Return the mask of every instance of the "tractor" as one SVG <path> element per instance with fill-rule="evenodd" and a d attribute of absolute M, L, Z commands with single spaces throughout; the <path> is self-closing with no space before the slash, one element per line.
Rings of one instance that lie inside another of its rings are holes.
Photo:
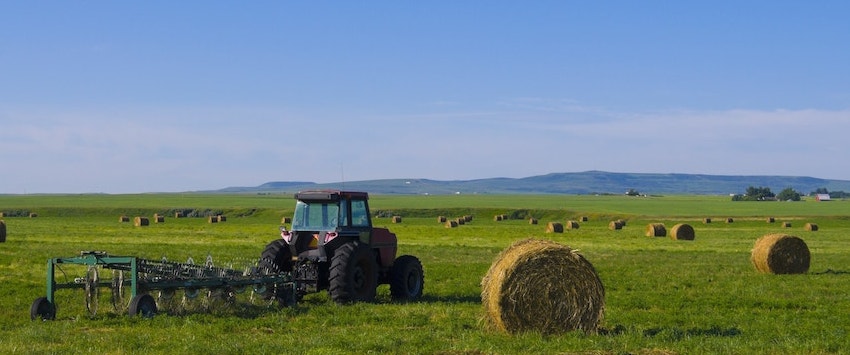
<path fill-rule="evenodd" d="M 421 263 L 415 256 L 408 255 L 396 256 L 398 246 L 396 235 L 385 228 L 373 227 L 368 201 L 368 194 L 364 192 L 329 190 L 300 191 L 294 195 L 296 203 L 290 231 L 283 224 L 280 228 L 281 238 L 270 242 L 262 252 L 259 266 L 271 272 L 288 272 L 293 275 L 296 287 L 295 295 L 300 299 L 306 294 L 326 290 L 333 301 L 341 304 L 375 301 L 377 285 L 389 284 L 391 296 L 396 301 L 413 301 L 423 296 L 424 275 Z"/>

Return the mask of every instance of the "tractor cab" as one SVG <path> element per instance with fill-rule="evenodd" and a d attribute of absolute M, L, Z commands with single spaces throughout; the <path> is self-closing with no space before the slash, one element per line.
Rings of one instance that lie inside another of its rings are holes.
<path fill-rule="evenodd" d="M 319 261 L 327 261 L 328 252 L 343 243 L 356 240 L 368 245 L 371 241 L 372 228 L 368 205 L 368 194 L 363 192 L 329 191 L 307 191 L 295 194 L 296 204 L 294 216 L 291 227 L 291 231 L 287 231 L 285 227 L 281 227 L 281 235 L 290 247 L 292 255 Z"/>

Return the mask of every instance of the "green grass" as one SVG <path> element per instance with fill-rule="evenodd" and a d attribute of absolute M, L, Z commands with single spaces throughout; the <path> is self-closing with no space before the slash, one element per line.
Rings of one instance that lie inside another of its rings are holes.
<path fill-rule="evenodd" d="M 105 250 L 113 254 L 184 261 L 189 256 L 201 261 L 210 253 L 218 265 L 256 259 L 266 243 L 276 237 L 281 215 L 290 213 L 293 202 L 290 195 L 205 195 L 153 194 L 149 195 L 84 195 L 0 196 L 0 210 L 29 210 L 39 214 L 38 218 L 6 217 L 8 240 L 0 245 L 0 353 L 373 353 L 436 353 L 453 354 L 504 353 L 840 353 L 850 350 L 850 318 L 845 315 L 850 306 L 850 247 L 846 242 L 850 226 L 850 203 L 844 201 L 784 203 L 731 202 L 727 197 L 689 196 L 630 198 L 619 196 L 373 196 L 372 209 L 402 214 L 404 223 L 393 224 L 386 218 L 375 219 L 375 225 L 390 227 L 400 238 L 400 253 L 418 255 L 426 270 L 426 286 L 423 301 L 410 304 L 393 304 L 386 285 L 379 289 L 379 303 L 337 306 L 324 294 L 309 295 L 294 309 L 248 303 L 246 298 L 237 306 L 212 312 L 190 311 L 147 319 L 130 318 L 112 310 L 104 293 L 97 316 L 86 315 L 82 293 L 74 289 L 57 291 L 58 319 L 52 322 L 29 321 L 29 305 L 45 291 L 45 263 L 49 257 L 76 256 L 80 250 Z M 577 248 L 595 266 L 606 288 L 606 310 L 600 335 L 571 333 L 555 336 L 533 334 L 505 335 L 483 326 L 479 282 L 496 255 L 513 241 L 529 237 L 548 238 Z M 803 237 L 812 253 L 811 271 L 804 275 L 767 275 L 756 273 L 748 258 L 756 238 L 776 231 Z M 175 208 L 222 209 L 229 217 L 226 223 L 210 224 L 203 218 L 166 219 L 165 223 L 141 228 L 118 222 L 118 215 L 147 215 Z M 694 242 L 644 237 L 645 225 L 652 222 L 691 224 L 697 232 Z M 544 234 L 546 222 L 589 216 L 579 229 L 559 234 Z M 450 230 L 436 222 L 436 215 L 456 216 L 474 214 L 473 222 Z M 492 217 L 496 213 L 540 218 L 539 225 L 529 225 L 524 218 L 495 222 Z M 629 220 L 622 231 L 609 231 L 607 222 L 615 217 Z M 802 228 L 805 222 L 816 222 L 821 230 L 809 233 Z M 82 271 L 66 267 L 67 277 L 81 276 Z M 714 223 L 702 224 L 703 217 L 713 217 Z M 781 228 L 783 221 L 791 221 L 792 229 Z M 765 223 L 767 216 L 776 217 L 777 223 Z M 725 217 L 735 217 L 735 223 L 724 223 Z"/>

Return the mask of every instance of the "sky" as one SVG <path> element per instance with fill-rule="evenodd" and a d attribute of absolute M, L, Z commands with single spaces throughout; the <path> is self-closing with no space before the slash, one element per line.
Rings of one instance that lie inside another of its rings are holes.
<path fill-rule="evenodd" d="M 552 173 L 597 170 L 612 172 L 806 176 L 850 181 L 850 165 L 843 160 L 850 148 L 850 1 L 180 1 L 0 1 L 0 194 L 182 192 L 258 185 L 272 181 L 308 181 L 322 183 L 384 179 L 470 180 L 498 177 L 518 178 Z"/>

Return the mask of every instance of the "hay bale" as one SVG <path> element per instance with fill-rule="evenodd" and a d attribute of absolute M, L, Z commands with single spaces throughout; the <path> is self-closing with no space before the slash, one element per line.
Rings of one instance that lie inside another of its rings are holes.
<path fill-rule="evenodd" d="M 402 221 L 402 217 L 397 215 L 396 216 L 392 216 L 391 220 L 393 224 L 394 223 L 401 223 Z"/>
<path fill-rule="evenodd" d="M 670 234 L 670 238 L 674 240 L 695 240 L 695 232 L 693 227 L 688 224 L 681 223 L 674 225 L 671 229 Z"/>
<path fill-rule="evenodd" d="M 119 217 L 119 223 L 125 223 L 130 221 L 130 218 L 128 216 L 124 215 L 123 215 Z"/>
<path fill-rule="evenodd" d="M 29 218 L 35 218 L 39 215 L 38 214 L 33 212 L 34 213 L 30 213 L 29 216 Z"/>
<path fill-rule="evenodd" d="M 143 226 L 148 226 L 150 223 L 147 217 L 138 217 L 138 216 L 134 218 L 134 226 L 138 227 Z"/>
<path fill-rule="evenodd" d="M 590 219 L 586 216 L 581 216 L 580 219 L 581 222 L 586 222 Z"/>
<path fill-rule="evenodd" d="M 813 223 L 807 223 L 804 225 L 804 229 L 807 231 L 818 231 L 818 227 L 817 224 Z"/>
<path fill-rule="evenodd" d="M 460 218 L 456 218 L 455 221 L 456 221 L 458 225 L 464 225 L 466 223 L 465 220 L 466 219 Z"/>
<path fill-rule="evenodd" d="M 610 221 L 609 224 L 609 229 L 612 230 L 621 230 L 623 226 L 621 222 L 616 220 L 614 221 Z"/>
<path fill-rule="evenodd" d="M 666 236 L 666 229 L 663 223 L 651 223 L 647 225 L 645 235 L 648 237 L 662 237 Z"/>
<path fill-rule="evenodd" d="M 459 224 L 458 223 L 456 220 L 450 220 L 445 223 L 445 227 L 448 228 L 454 228 L 458 227 Z"/>
<path fill-rule="evenodd" d="M 549 222 L 547 225 L 546 231 L 544 232 L 549 233 L 563 233 L 564 231 L 564 227 L 561 223 L 555 222 Z"/>
<path fill-rule="evenodd" d="M 773 217 L 768 217 L 766 221 L 768 222 L 766 223 L 773 223 L 775 222 L 775 218 Z"/>
<path fill-rule="evenodd" d="M 620 223 L 621 227 L 625 227 L 627 225 L 627 221 L 623 219 L 617 219 L 617 222 Z"/>
<path fill-rule="evenodd" d="M 768 234 L 758 239 L 755 244 L 751 254 L 751 261 L 757 271 L 764 273 L 781 274 L 802 274 L 808 271 L 810 264 L 810 252 L 805 242 L 799 237 L 783 234 Z"/>
<path fill-rule="evenodd" d="M 734 222 L 733 218 L 726 218 L 726 223 L 732 223 Z"/>
<path fill-rule="evenodd" d="M 4 220 L 0 220 L 0 243 L 2 243 L 6 241 L 7 232 L 6 228 L 6 224 Z"/>
<path fill-rule="evenodd" d="M 445 216 L 438 216 L 437 218 L 437 222 L 440 223 L 444 223 L 448 220 L 447 219 Z"/>
<path fill-rule="evenodd" d="M 499 254 L 482 280 L 481 298 L 487 324 L 496 329 L 512 334 L 534 331 L 546 334 L 555 334 L 578 330 L 588 333 L 596 333 L 604 314 L 604 287 L 592 264 L 576 251 L 567 246 L 545 240 L 527 239 L 515 243 Z"/>
<path fill-rule="evenodd" d="M 208 223 L 218 223 L 218 217 L 216 216 L 212 216 L 212 215 L 208 217 Z"/>
<path fill-rule="evenodd" d="M 538 220 L 534 218 L 529 218 L 529 224 L 535 225 L 538 224 Z"/>
<path fill-rule="evenodd" d="M 710 224 L 712 221 L 712 219 L 710 218 L 704 218 L 703 221 L 704 224 Z"/>
<path fill-rule="evenodd" d="M 576 221 L 572 220 L 568 220 L 567 222 L 566 220 L 566 228 L 569 229 L 579 229 L 580 227 L 579 223 Z"/>
<path fill-rule="evenodd" d="M 291 223 L 291 217 L 282 217 L 281 220 L 281 224 L 287 224 Z"/>
<path fill-rule="evenodd" d="M 227 217 L 223 215 L 217 215 L 216 217 L 221 224 L 221 222 L 225 222 L 227 221 Z"/>
<path fill-rule="evenodd" d="M 174 213 L 174 218 L 183 218 L 184 216 L 183 212 L 181 211 L 179 211 Z"/>
<path fill-rule="evenodd" d="M 157 223 L 164 223 L 165 221 L 164 215 L 154 214 L 153 218 L 156 224 Z"/>
<path fill-rule="evenodd" d="M 493 219 L 495 221 L 502 221 L 503 219 L 503 215 L 495 215 Z"/>
<path fill-rule="evenodd" d="M 783 222 L 783 225 L 782 223 L 783 228 L 791 228 L 792 226 L 793 225 L 789 222 Z"/>
<path fill-rule="evenodd" d="M 465 222 L 471 222 L 473 220 L 473 216 L 471 215 L 464 215 L 463 218 Z"/>

